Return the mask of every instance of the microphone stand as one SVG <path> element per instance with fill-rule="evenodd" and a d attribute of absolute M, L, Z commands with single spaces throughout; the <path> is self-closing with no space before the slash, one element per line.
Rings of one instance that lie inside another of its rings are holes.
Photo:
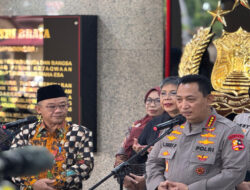
<path fill-rule="evenodd" d="M 175 125 L 173 125 L 173 124 L 169 126 L 167 130 L 163 132 L 164 133 L 150 143 L 143 149 L 131 157 L 126 161 L 122 163 L 113 169 L 110 174 L 105 177 L 89 189 L 90 190 L 92 190 L 96 188 L 109 178 L 114 175 L 117 175 L 120 180 L 120 190 L 124 189 L 123 188 L 123 183 L 125 175 L 126 177 L 126 172 L 125 170 L 129 165 L 131 161 L 132 161 L 140 155 L 144 155 L 149 148 L 164 137 L 172 132 Z"/>

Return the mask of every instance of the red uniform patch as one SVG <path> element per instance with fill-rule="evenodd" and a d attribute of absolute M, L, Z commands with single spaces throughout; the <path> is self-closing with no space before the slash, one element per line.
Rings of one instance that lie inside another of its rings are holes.
<path fill-rule="evenodd" d="M 232 141 L 232 149 L 236 151 L 240 151 L 244 149 L 245 147 L 245 145 L 244 145 L 242 140 L 240 139 L 235 139 L 233 140 Z"/>
<path fill-rule="evenodd" d="M 244 139 L 244 135 L 242 134 L 233 134 L 228 137 L 229 140 L 236 139 Z"/>
<path fill-rule="evenodd" d="M 201 167 L 197 167 L 199 168 L 195 168 L 197 169 L 195 170 L 198 175 L 203 175 L 205 172 L 205 168 Z"/>
<path fill-rule="evenodd" d="M 232 149 L 235 151 L 239 151 L 244 150 L 245 146 L 242 139 L 244 139 L 244 135 L 240 134 L 233 134 L 229 136 L 228 139 L 232 141 Z"/>

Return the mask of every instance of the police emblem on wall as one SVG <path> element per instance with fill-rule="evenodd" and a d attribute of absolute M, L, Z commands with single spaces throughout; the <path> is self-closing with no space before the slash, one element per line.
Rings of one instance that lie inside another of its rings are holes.
<path fill-rule="evenodd" d="M 238 29 L 233 32 L 228 32 L 224 31 L 221 37 L 213 41 L 217 51 L 217 57 L 212 69 L 211 78 L 211 82 L 214 89 L 212 93 L 215 97 L 213 105 L 221 115 L 228 116 L 231 114 L 236 114 L 250 111 L 250 101 L 248 95 L 248 91 L 250 84 L 250 33 L 239 26 Z M 220 1 L 218 1 L 218 5 L 216 11 L 207 11 L 214 17 L 209 27 L 200 29 L 197 34 L 193 36 L 193 38 L 186 46 L 183 53 L 179 67 L 179 75 L 182 76 L 190 74 L 199 74 L 201 62 L 203 56 L 214 35 L 212 28 L 216 20 L 220 21 L 226 28 L 227 25 L 224 16 L 230 14 L 231 18 L 236 13 L 239 19 L 239 11 L 234 11 L 238 8 L 246 9 L 248 15 L 250 12 L 248 3 L 243 4 L 238 1 L 235 2 L 230 10 L 223 10 Z"/>

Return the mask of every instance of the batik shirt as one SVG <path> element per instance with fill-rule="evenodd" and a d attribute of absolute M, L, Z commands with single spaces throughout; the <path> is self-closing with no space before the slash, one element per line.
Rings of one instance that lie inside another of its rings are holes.
<path fill-rule="evenodd" d="M 22 128 L 21 131 L 13 140 L 11 148 L 19 147 L 28 145 L 39 146 L 44 146 L 54 155 L 55 159 L 53 167 L 50 169 L 40 173 L 37 176 L 13 178 L 13 180 L 16 184 L 20 186 L 20 189 L 32 189 L 32 184 L 34 184 L 37 180 L 45 178 L 51 179 L 55 179 L 54 186 L 55 189 L 82 189 L 82 180 L 88 179 L 93 168 L 93 153 L 92 132 L 85 127 L 74 124 L 70 124 L 65 122 L 64 127 L 56 129 L 55 133 L 49 133 L 43 124 L 44 123 L 31 124 Z"/>

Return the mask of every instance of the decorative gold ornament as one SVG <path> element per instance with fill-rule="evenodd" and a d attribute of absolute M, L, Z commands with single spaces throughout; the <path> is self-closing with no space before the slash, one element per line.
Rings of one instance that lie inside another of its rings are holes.
<path fill-rule="evenodd" d="M 207 11 L 209 14 L 213 16 L 213 19 L 210 25 L 211 26 L 213 25 L 216 19 L 220 22 L 225 26 L 227 26 L 224 16 L 225 15 L 231 12 L 233 10 L 223 10 L 221 7 L 221 1 L 218 1 L 218 3 L 217 7 L 215 11 Z"/>
<path fill-rule="evenodd" d="M 250 9 L 250 7 L 248 3 L 248 0 L 235 0 L 235 2 L 232 9 L 234 10 L 237 6 L 241 4 L 243 6 L 249 9 Z"/>
<path fill-rule="evenodd" d="M 247 93 L 250 85 L 250 33 L 247 32 L 240 28 L 236 32 L 232 33 L 224 32 L 223 33 L 222 37 L 214 41 L 217 51 L 217 58 L 212 72 L 211 79 L 213 87 L 216 91 L 233 94 L 233 95 L 238 96 L 241 94 Z"/>
<path fill-rule="evenodd" d="M 212 92 L 215 98 L 213 105 L 218 111 L 222 115 L 226 116 L 232 113 L 250 112 L 250 100 L 248 96 L 248 91 L 250 84 L 250 33 L 240 28 L 236 32 L 232 33 L 224 32 L 223 33 L 222 37 L 214 41 L 217 51 L 217 58 L 214 66 L 212 71 L 211 80 L 213 87 L 216 91 Z"/>
<path fill-rule="evenodd" d="M 193 36 L 193 38 L 185 47 L 179 66 L 178 74 L 182 77 L 182 76 L 190 74 L 198 74 L 201 60 L 203 55 L 209 44 L 214 34 L 214 33 L 211 32 L 211 27 L 206 27 L 208 28 L 200 28 L 197 33 L 197 34 Z"/>
<path fill-rule="evenodd" d="M 248 0 L 240 0 L 240 4 L 245 7 L 249 9 L 250 9 L 250 7 L 248 3 Z"/>
<path fill-rule="evenodd" d="M 250 33 L 240 28 L 235 32 L 233 33 L 224 32 L 220 38 L 214 41 L 217 51 L 217 56 L 211 76 L 211 80 L 214 90 L 212 93 L 215 98 L 212 106 L 222 115 L 227 116 L 232 113 L 238 114 L 244 112 L 250 112 L 250 100 L 248 95 L 248 91 L 250 84 Z M 218 3 L 217 10 L 209 12 L 213 17 L 210 27 L 205 29 L 201 28 L 193 38 L 185 47 L 179 67 L 179 76 L 182 76 L 190 74 L 198 74 L 201 60 L 203 55 L 213 36 L 211 29 L 216 19 L 223 23 L 226 27 L 226 24 L 223 16 L 232 11 L 240 4 L 248 8 L 249 8 L 248 0 L 235 0 L 235 2 L 232 10 L 221 10 L 220 0 Z"/>

